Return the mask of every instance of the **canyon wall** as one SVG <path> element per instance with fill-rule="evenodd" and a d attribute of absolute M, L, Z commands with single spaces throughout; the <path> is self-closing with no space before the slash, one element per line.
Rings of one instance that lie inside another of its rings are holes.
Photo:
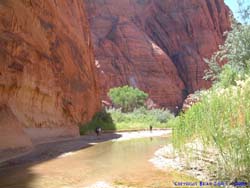
<path fill-rule="evenodd" d="M 85 122 L 91 119 L 94 113 L 100 110 L 100 102 L 99 91 L 96 79 L 93 51 L 88 24 L 85 13 L 85 8 L 84 1 L 74 0 L 67 1 L 61 0 L 1 0 L 0 3 L 0 150 L 25 147 L 30 147 L 34 144 L 53 140 L 66 137 L 78 136 L 79 133 L 77 125 L 81 122 Z"/>
<path fill-rule="evenodd" d="M 218 49 L 218 45 L 223 43 L 224 39 L 223 33 L 230 29 L 229 9 L 222 0 L 115 0 L 86 0 L 87 9 L 96 59 L 96 64 L 99 70 L 101 94 L 103 100 L 108 100 L 107 93 L 110 88 L 123 85 L 130 85 L 141 89 L 149 93 L 151 99 L 160 107 L 167 107 L 176 112 L 176 105 L 180 108 L 185 97 L 196 90 L 209 87 L 210 83 L 202 79 L 204 72 L 207 66 L 202 58 L 208 58 Z"/>

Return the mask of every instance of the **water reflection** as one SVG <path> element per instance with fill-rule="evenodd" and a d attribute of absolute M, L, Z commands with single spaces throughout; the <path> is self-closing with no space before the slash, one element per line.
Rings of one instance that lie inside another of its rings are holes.
<path fill-rule="evenodd" d="M 88 148 L 62 155 L 50 160 L 34 164 L 22 165 L 8 168 L 0 171 L 0 188 L 41 188 L 84 187 L 100 181 L 115 183 L 116 184 L 129 185 L 137 187 L 156 187 L 165 187 L 175 177 L 172 173 L 168 174 L 155 169 L 148 161 L 153 155 L 154 151 L 168 143 L 168 138 L 161 137 L 149 138 L 145 138 L 114 142 L 110 141 L 101 143 Z"/>

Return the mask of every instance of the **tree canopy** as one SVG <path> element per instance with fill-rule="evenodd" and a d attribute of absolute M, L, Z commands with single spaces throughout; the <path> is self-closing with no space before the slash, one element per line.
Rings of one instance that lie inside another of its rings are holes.
<path fill-rule="evenodd" d="M 144 106 L 144 103 L 148 96 L 148 94 L 142 91 L 137 88 L 134 88 L 126 85 L 126 86 L 119 87 L 113 88 L 109 90 L 108 95 L 116 107 L 120 107 L 124 112 L 132 111 L 134 108 L 138 108 L 139 107 Z"/>

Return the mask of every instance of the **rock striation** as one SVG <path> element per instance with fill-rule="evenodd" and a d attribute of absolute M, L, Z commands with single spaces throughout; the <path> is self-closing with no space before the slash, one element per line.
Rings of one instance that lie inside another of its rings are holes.
<path fill-rule="evenodd" d="M 75 136 L 79 136 L 77 124 L 81 122 L 85 122 L 91 119 L 94 113 L 100 109 L 100 105 L 99 90 L 97 84 L 94 61 L 93 51 L 88 24 L 85 13 L 85 6 L 83 1 L 74 0 L 70 1 L 50 0 L 0 0 L 0 119 L 0 151 L 7 149 L 25 147 L 30 147 L 35 143 L 39 143 L 54 140 L 62 137 Z"/>
<path fill-rule="evenodd" d="M 129 85 L 137 87 L 147 92 L 154 103 L 161 107 L 167 107 L 175 111 L 177 106 L 180 107 L 183 101 L 188 94 L 202 88 L 208 88 L 210 83 L 202 79 L 204 72 L 207 66 L 202 58 L 208 58 L 217 50 L 219 45 L 223 43 L 224 39 L 223 33 L 230 29 L 229 8 L 225 5 L 223 0 L 125 0 L 86 0 L 87 9 L 96 58 L 96 65 L 99 70 L 101 94 L 103 100 L 107 100 L 107 92 L 110 88 L 122 85 Z"/>

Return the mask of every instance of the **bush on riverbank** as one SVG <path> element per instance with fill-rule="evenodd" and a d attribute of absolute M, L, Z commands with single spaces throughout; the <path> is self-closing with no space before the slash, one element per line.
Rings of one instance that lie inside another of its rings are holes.
<path fill-rule="evenodd" d="M 232 31 L 228 32 L 226 41 L 224 45 L 220 46 L 219 51 L 213 55 L 211 59 L 206 61 L 209 67 L 204 78 L 209 79 L 213 81 L 213 87 L 207 91 L 203 91 L 199 97 L 199 101 L 183 114 L 168 123 L 173 127 L 173 144 L 180 150 L 185 152 L 184 146 L 188 143 L 198 139 L 204 146 L 213 148 L 220 153 L 216 161 L 217 166 L 213 164 L 211 174 L 216 174 L 218 180 L 224 180 L 238 181 L 242 180 L 248 182 L 250 181 L 250 93 L 250 25 L 246 24 L 239 24 L 234 19 Z M 219 66 L 226 62 L 228 63 L 223 66 Z M 249 7 L 245 10 L 249 11 Z"/>
<path fill-rule="evenodd" d="M 216 168 L 218 179 L 226 178 L 228 180 L 232 180 L 236 179 L 240 180 L 249 181 L 250 179 L 250 109 L 250 77 L 245 81 L 238 81 L 236 86 L 231 86 L 225 89 L 223 88 L 215 88 L 202 92 L 202 100 L 193 106 L 184 114 L 169 122 L 169 126 L 173 126 L 173 144 L 181 150 L 185 143 L 191 142 L 197 138 L 206 146 L 215 148 L 219 151 L 220 157 L 218 158 L 219 164 Z"/>
<path fill-rule="evenodd" d="M 172 115 L 169 110 L 159 109 L 153 109 L 149 110 L 143 107 L 135 109 L 131 112 L 124 113 L 119 109 L 111 109 L 103 110 L 102 112 L 98 112 L 89 123 L 85 124 L 80 127 L 80 132 L 81 134 L 85 134 L 89 132 L 93 132 L 97 126 L 101 126 L 103 130 L 108 130 L 110 131 L 115 130 L 119 131 L 128 130 L 138 130 L 149 129 L 150 124 L 151 125 L 155 128 L 167 128 L 167 121 L 175 116 Z"/>

